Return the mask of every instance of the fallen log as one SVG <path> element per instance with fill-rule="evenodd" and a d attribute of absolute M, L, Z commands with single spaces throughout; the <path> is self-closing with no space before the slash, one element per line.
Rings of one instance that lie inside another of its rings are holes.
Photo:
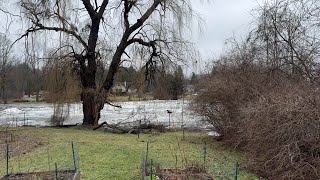
<path fill-rule="evenodd" d="M 146 133 L 150 133 L 151 131 L 151 129 L 140 129 L 137 127 L 122 126 L 106 124 L 107 127 L 105 129 L 106 132 L 109 132 L 122 134 L 127 133 L 131 134 Z"/>
<path fill-rule="evenodd" d="M 79 123 L 77 123 L 75 124 L 61 125 L 47 126 L 41 126 L 44 128 L 69 128 L 74 127 L 79 125 Z M 29 126 L 25 125 L 22 127 L 35 127 L 37 126 L 27 125 Z"/>
<path fill-rule="evenodd" d="M 99 125 L 98 126 L 93 128 L 93 130 L 96 130 L 107 124 L 108 123 L 104 121 L 104 122 Z"/>
<path fill-rule="evenodd" d="M 74 127 L 79 125 L 79 123 L 76 123 L 76 124 L 62 125 L 57 125 L 53 127 L 63 128 L 67 128 Z"/>
<path fill-rule="evenodd" d="M 165 126 L 161 124 L 157 124 L 147 123 L 141 124 L 137 126 L 122 126 L 118 124 L 112 125 L 114 124 L 108 124 L 107 122 L 103 122 L 98 126 L 92 129 L 95 130 L 102 128 L 100 127 L 106 126 L 104 129 L 105 132 L 107 132 L 119 134 L 129 133 L 129 134 L 148 133 L 149 133 L 153 130 L 164 132 L 165 128 Z"/>

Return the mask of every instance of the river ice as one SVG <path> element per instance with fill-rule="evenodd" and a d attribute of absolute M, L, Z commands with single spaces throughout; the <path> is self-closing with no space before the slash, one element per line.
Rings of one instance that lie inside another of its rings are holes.
<path fill-rule="evenodd" d="M 109 123 L 128 122 L 133 122 L 139 120 L 148 120 L 152 122 L 156 122 L 168 124 L 169 122 L 169 115 L 166 110 L 170 110 L 173 112 L 170 116 L 171 126 L 181 127 L 182 123 L 187 127 L 191 127 L 200 125 L 200 117 L 194 115 L 188 110 L 189 102 L 180 100 L 175 101 L 165 100 L 155 100 L 151 101 L 135 101 L 118 103 L 123 107 L 121 108 L 116 108 L 106 104 L 104 108 L 101 112 L 100 122 L 105 121 Z M 39 126 L 49 125 L 51 116 L 53 115 L 54 109 L 52 104 L 44 103 L 16 103 L 12 104 L 0 105 L 0 125 L 21 125 L 25 124 Z M 83 118 L 82 111 L 82 107 L 81 103 L 70 104 L 69 112 L 70 114 L 64 124 L 70 124 L 81 123 Z"/>

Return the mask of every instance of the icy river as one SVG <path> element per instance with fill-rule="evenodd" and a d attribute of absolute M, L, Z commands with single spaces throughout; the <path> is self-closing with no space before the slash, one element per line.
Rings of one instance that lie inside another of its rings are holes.
<path fill-rule="evenodd" d="M 201 118 L 193 114 L 188 110 L 189 102 L 180 100 L 175 101 L 161 100 L 155 100 L 153 101 L 134 101 L 117 103 L 123 107 L 121 108 L 117 108 L 106 104 L 101 113 L 100 122 L 116 123 L 121 122 L 133 122 L 139 120 L 148 120 L 148 121 L 169 124 L 169 115 L 166 110 L 172 111 L 170 118 L 171 126 L 175 126 L 179 127 L 184 123 L 186 127 L 201 126 L 200 120 Z M 50 120 L 54 111 L 53 104 L 45 103 L 15 103 L 13 104 L 0 105 L 0 125 L 4 126 L 8 125 L 13 126 L 29 125 L 40 126 L 50 125 Z M 81 103 L 74 103 L 69 105 L 69 115 L 64 123 L 65 124 L 70 124 L 81 123 L 83 118 L 82 111 L 82 107 Z"/>

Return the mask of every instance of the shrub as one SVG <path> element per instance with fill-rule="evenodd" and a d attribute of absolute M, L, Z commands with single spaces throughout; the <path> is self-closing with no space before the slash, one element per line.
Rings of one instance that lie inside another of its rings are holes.
<path fill-rule="evenodd" d="M 209 122 L 215 126 L 217 132 L 221 134 L 225 144 L 250 153 L 253 157 L 249 165 L 251 169 L 255 171 L 260 175 L 273 179 L 320 179 L 320 96 L 318 90 L 308 82 L 301 79 L 294 79 L 279 71 L 271 70 L 262 66 L 256 65 L 239 66 L 221 65 L 216 68 L 215 73 L 203 78 L 199 85 L 202 91 L 195 99 L 192 108 L 195 112 L 201 115 Z"/>
<path fill-rule="evenodd" d="M 247 143 L 245 149 L 253 154 L 256 158 L 251 167 L 259 173 L 272 179 L 320 179 L 320 144 L 319 140 L 320 136 L 320 95 L 311 88 L 296 85 L 285 88 L 280 91 L 267 93 L 263 95 L 256 101 L 250 103 L 241 110 L 242 119 L 248 124 L 246 128 Z"/>

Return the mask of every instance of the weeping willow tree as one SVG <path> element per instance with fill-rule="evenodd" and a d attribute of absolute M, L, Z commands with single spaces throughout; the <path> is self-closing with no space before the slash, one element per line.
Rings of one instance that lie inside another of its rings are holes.
<path fill-rule="evenodd" d="M 155 69 L 160 64 L 175 64 L 180 61 L 193 58 L 191 43 L 184 39 L 185 30 L 190 31 L 193 19 L 200 20 L 193 10 L 190 0 L 81 0 L 73 1 L 51 0 L 20 0 L 21 12 L 26 19 L 31 23 L 31 26 L 25 27 L 25 32 L 21 35 L 20 39 L 27 37 L 31 33 L 48 32 L 53 39 L 61 33 L 68 37 L 68 41 L 56 43 L 52 40 L 51 45 L 64 50 L 65 54 L 61 55 L 69 58 L 74 70 L 77 71 L 81 83 L 81 92 L 80 97 L 83 107 L 83 125 L 93 126 L 97 125 L 100 118 L 100 112 L 103 108 L 107 98 L 108 93 L 113 85 L 115 75 L 119 68 L 127 63 L 137 63 L 146 68 L 145 77 L 151 77 Z M 98 66 L 100 61 L 104 61 L 106 66 L 106 71 L 101 81 L 97 81 L 97 74 Z"/>
<path fill-rule="evenodd" d="M 51 120 L 51 125 L 62 125 L 66 119 L 69 115 L 70 109 L 70 104 L 79 100 L 79 96 L 81 93 L 81 87 L 79 81 L 76 76 L 73 70 L 72 64 L 70 64 L 70 59 L 66 58 L 61 59 L 58 57 L 49 59 L 53 61 L 47 64 L 45 69 L 46 69 L 45 81 L 46 81 L 45 85 L 45 89 L 49 92 L 47 99 L 49 102 L 53 103 L 54 111 Z"/>

